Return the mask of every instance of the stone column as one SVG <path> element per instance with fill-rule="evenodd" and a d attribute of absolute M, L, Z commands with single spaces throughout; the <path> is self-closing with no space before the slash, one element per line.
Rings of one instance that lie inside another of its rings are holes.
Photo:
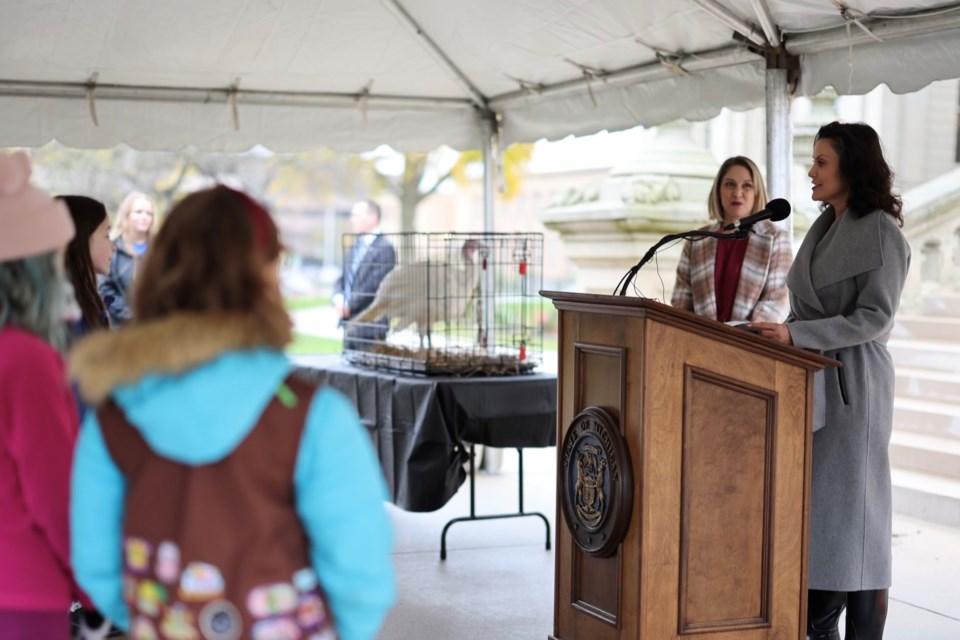
<path fill-rule="evenodd" d="M 707 202 L 710 188 L 719 164 L 707 149 L 691 140 L 689 123 L 678 122 L 659 127 L 656 136 L 636 152 L 635 160 L 613 167 L 605 181 L 579 189 L 571 189 L 541 211 L 540 218 L 546 226 L 560 233 L 569 256 L 576 266 L 577 291 L 611 294 L 622 276 L 658 240 L 666 234 L 702 227 L 708 223 Z M 656 258 L 644 267 L 635 279 L 636 290 L 629 293 L 669 302 L 682 245 L 678 243 L 662 249 Z"/>

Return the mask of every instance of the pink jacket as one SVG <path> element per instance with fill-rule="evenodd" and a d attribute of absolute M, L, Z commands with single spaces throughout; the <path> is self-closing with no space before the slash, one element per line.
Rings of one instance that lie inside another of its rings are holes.
<path fill-rule="evenodd" d="M 69 483 L 72 455 L 79 427 L 76 405 L 66 379 L 63 362 L 58 353 L 38 337 L 17 328 L 3 327 L 0 331 L 0 568 L 0 610 L 67 611 L 72 600 L 81 598 L 69 566 Z"/>

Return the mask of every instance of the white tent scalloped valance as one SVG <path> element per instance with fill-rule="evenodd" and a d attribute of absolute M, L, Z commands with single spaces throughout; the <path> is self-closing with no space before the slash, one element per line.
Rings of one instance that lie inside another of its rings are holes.
<path fill-rule="evenodd" d="M 481 147 L 483 118 L 497 118 L 505 143 L 657 124 L 682 117 L 694 120 L 711 117 L 722 107 L 741 109 L 762 104 L 764 97 L 764 47 L 774 42 L 800 58 L 799 94 L 813 94 L 830 84 L 841 93 L 864 93 L 882 82 L 898 93 L 916 90 L 935 80 L 960 76 L 960 2 L 863 0 L 851 7 L 829 0 L 492 0 L 477 2 L 465 0 L 133 0 L 0 0 L 0 146 L 35 146 L 54 139 L 75 147 L 105 147 L 124 142 L 138 148 L 173 149 L 188 145 L 214 150 L 244 150 L 258 143 L 278 151 L 327 146 L 345 151 L 363 151 L 384 143 L 401 150 Z"/>

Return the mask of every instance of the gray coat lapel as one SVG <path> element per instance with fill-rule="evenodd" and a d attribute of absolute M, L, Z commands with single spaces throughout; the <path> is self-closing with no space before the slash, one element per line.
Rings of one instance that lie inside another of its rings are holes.
<path fill-rule="evenodd" d="M 857 251 L 831 251 L 830 260 L 824 265 L 829 276 L 817 285 L 822 287 L 851 278 L 865 272 L 880 268 L 883 264 L 882 245 L 879 224 L 882 212 L 876 212 L 863 216 L 853 216 L 847 211 L 838 222 L 839 226 L 836 232 L 835 242 L 844 247 L 857 247 Z"/>
<path fill-rule="evenodd" d="M 827 257 L 829 261 L 817 267 L 829 275 L 815 287 L 812 278 L 811 264 L 815 248 L 831 226 L 834 215 L 832 208 L 822 213 L 809 230 L 798 252 L 794 263 L 787 277 L 787 286 L 794 296 L 823 313 L 824 309 L 816 289 L 852 278 L 862 273 L 879 268 L 883 265 L 882 244 L 880 234 L 881 211 L 862 216 L 854 216 L 847 212 L 834 223 L 838 225 L 833 242 L 839 246 L 856 247 L 856 251 L 832 251 Z"/>
<path fill-rule="evenodd" d="M 793 264 L 788 273 L 786 283 L 791 294 L 822 313 L 824 309 L 813 285 L 811 275 L 811 266 L 814 249 L 826 233 L 832 223 L 834 212 L 830 209 L 821 214 L 809 229 L 797 253 Z"/>

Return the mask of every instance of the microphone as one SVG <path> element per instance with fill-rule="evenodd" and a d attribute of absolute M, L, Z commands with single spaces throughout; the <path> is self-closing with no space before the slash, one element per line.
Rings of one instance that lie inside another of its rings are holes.
<path fill-rule="evenodd" d="M 753 225 L 761 221 L 769 219 L 779 221 L 789 217 L 792 207 L 786 199 L 779 198 L 768 202 L 764 209 L 742 219 L 722 227 L 722 231 L 735 231 L 734 235 L 720 232 L 708 231 L 704 229 L 671 234 L 663 237 L 645 254 L 641 260 L 627 271 L 618 283 L 614 291 L 616 293 L 619 289 L 619 295 L 625 295 L 628 287 L 641 267 L 651 260 L 658 249 L 668 242 L 685 238 L 691 239 L 695 238 L 712 237 L 727 240 L 745 238 Z"/>
<path fill-rule="evenodd" d="M 791 205 L 786 199 L 780 198 L 769 201 L 765 208 L 758 212 L 726 225 L 722 228 L 724 231 L 737 230 L 750 227 L 759 222 L 765 220 L 780 221 L 785 219 L 791 214 Z"/>

